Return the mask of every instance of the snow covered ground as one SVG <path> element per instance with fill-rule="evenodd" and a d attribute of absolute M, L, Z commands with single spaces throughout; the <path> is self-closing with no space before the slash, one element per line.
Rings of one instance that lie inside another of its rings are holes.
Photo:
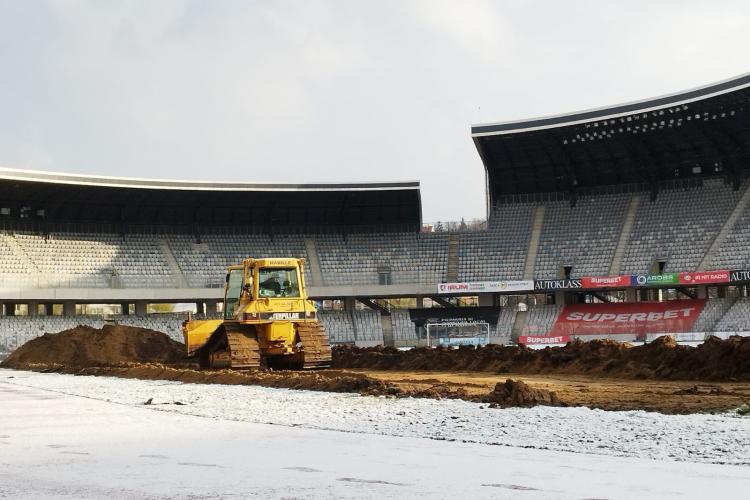
<path fill-rule="evenodd" d="M 750 463 L 750 420 L 728 415 L 667 416 L 640 412 L 607 412 L 583 409 L 494 410 L 462 401 L 402 400 L 240 386 L 197 385 L 96 377 L 81 377 L 0 370 L 0 498 L 176 498 L 212 496 L 219 498 L 439 498 L 462 496 L 468 498 L 664 498 L 670 496 L 701 498 L 741 495 L 750 488 L 750 467 L 696 462 Z M 152 405 L 141 404 L 152 397 Z"/>

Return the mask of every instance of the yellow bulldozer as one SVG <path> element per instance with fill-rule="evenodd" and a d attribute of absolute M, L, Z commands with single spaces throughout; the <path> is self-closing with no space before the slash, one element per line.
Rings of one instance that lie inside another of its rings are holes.
<path fill-rule="evenodd" d="M 224 318 L 216 320 L 194 320 L 191 316 L 183 324 L 183 333 L 188 356 L 197 358 L 201 368 L 215 368 L 252 369 L 262 367 L 278 369 L 308 369 L 329 367 L 331 363 L 331 350 L 325 329 L 318 319 L 314 302 L 308 300 L 304 280 L 304 259 L 284 258 L 245 259 L 241 265 L 228 267 L 225 284 Z"/>

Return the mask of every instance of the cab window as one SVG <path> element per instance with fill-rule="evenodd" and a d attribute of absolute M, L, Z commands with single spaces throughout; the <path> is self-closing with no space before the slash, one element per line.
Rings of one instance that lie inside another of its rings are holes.
<path fill-rule="evenodd" d="M 224 319 L 232 319 L 234 316 L 236 308 L 239 302 L 242 289 L 243 275 L 243 269 L 234 269 L 229 272 L 225 299 Z"/>
<path fill-rule="evenodd" d="M 299 288 L 296 268 L 261 268 L 259 271 L 259 296 L 266 297 L 272 298 L 277 297 L 299 297 Z"/>

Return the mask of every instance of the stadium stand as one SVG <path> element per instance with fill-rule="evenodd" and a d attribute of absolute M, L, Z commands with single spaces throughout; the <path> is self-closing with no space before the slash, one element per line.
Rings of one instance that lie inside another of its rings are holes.
<path fill-rule="evenodd" d="M 531 222 L 533 205 L 525 203 L 514 203 L 498 207 L 493 213 L 487 231 L 460 234 L 458 281 L 481 281 L 511 279 L 520 279 L 523 275 L 526 254 L 531 236 Z"/>
<path fill-rule="evenodd" d="M 510 338 L 511 336 L 513 326 L 516 319 L 516 309 L 513 307 L 505 307 L 501 309 L 496 327 L 495 327 L 493 336 L 499 338 Z"/>
<path fill-rule="evenodd" d="M 390 233 L 281 235 L 243 234 L 193 236 L 129 234 L 125 237 L 106 233 L 52 233 L 48 235 L 8 231 L 0 236 L 0 254 L 5 265 L 1 273 L 5 284 L 68 288 L 158 288 L 179 286 L 180 279 L 193 288 L 222 287 L 225 267 L 252 256 L 308 257 L 305 239 L 316 245 L 324 285 L 435 284 L 447 281 L 449 233 Z M 494 211 L 488 230 L 458 233 L 458 281 L 484 281 L 523 278 L 525 259 L 529 249 L 531 215 L 534 207 L 544 206 L 543 226 L 534 268 L 535 279 L 563 278 L 563 266 L 571 267 L 571 277 L 607 275 L 623 225 L 623 214 L 631 194 L 581 196 L 573 207 L 567 200 L 542 203 L 509 203 Z M 717 179 L 708 179 L 703 187 L 663 189 L 653 202 L 641 202 L 622 262 L 621 273 L 649 273 L 655 262 L 665 262 L 664 272 L 695 271 L 744 191 L 734 189 Z M 750 263 L 750 246 L 746 243 L 749 232 L 750 206 L 744 210 L 711 261 L 711 268 L 738 268 Z M 160 243 L 173 253 L 179 269 L 171 269 Z M 306 269 L 306 281 L 311 284 L 310 264 Z M 649 194 L 641 192 L 637 195 L 647 199 Z"/>
<path fill-rule="evenodd" d="M 37 234 L 17 233 L 9 237 L 14 238 L 28 265 L 26 274 L 37 273 L 38 278 L 44 280 L 37 286 L 44 287 L 78 288 L 85 287 L 107 287 L 154 288 L 175 286 L 175 280 L 171 273 L 164 256 L 158 246 L 158 241 L 152 237 L 143 235 L 131 235 L 120 237 L 113 234 L 95 233 L 86 234 L 74 233 L 54 233 L 44 237 Z"/>
<path fill-rule="evenodd" d="M 596 276 L 608 274 L 609 269 L 622 226 L 624 213 L 629 197 L 622 194 L 605 196 L 587 196 L 578 198 L 574 207 L 567 201 L 550 202 L 545 204 L 543 228 L 533 276 L 540 279 L 551 279 L 564 277 L 563 266 L 571 267 L 571 276 Z"/>
<path fill-rule="evenodd" d="M 563 307 L 564 306 L 555 304 L 553 305 L 538 305 L 529 307 L 526 317 L 526 324 L 523 330 L 524 335 L 547 335 Z"/>
<path fill-rule="evenodd" d="M 181 234 L 129 234 L 125 237 L 109 233 L 51 233 L 45 236 L 36 233 L 7 231 L 0 236 L 0 254 L 5 264 L 0 274 L 5 285 L 62 288 L 157 288 L 185 286 L 196 288 L 222 287 L 225 267 L 252 256 L 308 257 L 305 239 L 315 245 L 324 285 L 435 284 L 448 281 L 449 233 L 389 233 L 280 235 L 246 234 L 210 234 L 198 237 Z M 531 212 L 536 207 L 544 207 L 543 224 L 533 275 L 537 279 L 563 278 L 563 267 L 570 267 L 570 277 L 607 275 L 623 225 L 623 214 L 632 194 L 581 196 L 573 207 L 569 201 L 507 203 L 494 211 L 488 229 L 458 233 L 458 281 L 485 281 L 523 278 L 525 258 L 529 250 Z M 702 187 L 663 189 L 653 201 L 641 201 L 620 267 L 623 274 L 654 272 L 654 263 L 663 262 L 665 272 L 696 271 L 748 184 L 737 190 L 717 179 L 708 179 Z M 740 268 L 750 263 L 750 246 L 746 243 L 750 225 L 750 206 L 746 207 L 710 261 L 710 269 Z M 178 268 L 171 268 L 163 245 L 174 255 Z M 312 283 L 310 264 L 306 269 L 306 282 Z M 647 200 L 649 193 L 639 192 L 635 194 Z"/>
<path fill-rule="evenodd" d="M 741 213 L 734 225 L 728 229 L 727 236 L 709 261 L 708 269 L 743 269 L 750 266 L 750 252 L 748 246 L 748 241 L 750 241 L 750 204 Z"/>
<path fill-rule="evenodd" d="M 380 314 L 378 311 L 366 309 L 358 310 L 356 309 L 351 312 L 353 319 L 356 338 L 357 342 L 363 342 L 379 344 L 383 344 L 383 332 Z"/>
<path fill-rule="evenodd" d="M 750 298 L 744 297 L 738 299 L 728 310 L 718 322 L 715 327 L 715 331 L 720 332 L 746 332 L 750 330 Z"/>
<path fill-rule="evenodd" d="M 31 317 L 25 316 L 3 317 L 0 323 L 0 347 L 4 346 L 9 349 L 14 349 L 29 340 L 46 333 L 55 333 L 81 325 L 86 325 L 99 328 L 108 323 L 113 323 L 140 327 L 160 331 L 168 334 L 171 338 L 182 342 L 181 324 L 185 318 L 185 314 L 154 314 L 146 316 L 87 316 L 83 315 L 75 316 L 49 316 Z"/>
<path fill-rule="evenodd" d="M 659 261 L 665 262 L 664 272 L 695 271 L 737 203 L 743 191 L 735 190 L 718 179 L 708 179 L 699 187 L 682 188 L 663 190 L 653 202 L 640 204 L 636 220 L 621 269 L 622 273 L 646 273 L 652 271 L 652 263 Z M 746 246 L 742 250 L 746 256 L 750 248 Z"/>
<path fill-rule="evenodd" d="M 354 234 L 347 236 L 331 234 L 317 236 L 317 248 L 325 285 L 377 284 L 439 283 L 445 281 L 447 269 L 447 240 L 444 235 L 396 234 L 375 233 L 377 234 Z"/>
<path fill-rule="evenodd" d="M 355 343 L 355 338 L 353 322 L 351 315 L 348 311 L 334 311 L 320 310 L 319 317 L 329 335 L 330 344 L 345 343 Z"/>
<path fill-rule="evenodd" d="M 10 234 L 0 234 L 0 257 L 3 263 L 2 270 L 2 279 L 3 283 L 9 283 L 21 285 L 31 285 L 30 272 L 36 271 L 25 255 L 19 248 L 14 235 Z"/>
<path fill-rule="evenodd" d="M 416 329 L 414 324 L 410 318 L 409 310 L 392 310 L 391 315 L 393 327 L 394 340 L 396 346 L 407 346 L 416 345 L 417 341 Z"/>
<path fill-rule="evenodd" d="M 692 330 L 694 332 L 711 332 L 716 330 L 717 325 L 734 303 L 737 298 L 718 298 L 707 300 L 705 305 Z"/>
<path fill-rule="evenodd" d="M 324 310 L 320 310 L 319 316 L 329 334 L 330 340 L 332 344 L 339 343 L 350 343 L 383 344 L 383 333 L 380 315 L 377 311 L 369 310 L 337 311 Z"/>
<path fill-rule="evenodd" d="M 307 257 L 304 244 L 304 237 L 296 235 L 280 235 L 274 236 L 250 234 L 252 235 L 207 235 L 201 238 L 199 243 L 193 238 L 180 235 L 170 237 L 169 244 L 186 279 L 190 286 L 202 288 L 222 286 L 226 268 L 230 265 L 236 265 L 244 259 L 252 257 Z M 310 282 L 309 265 L 305 274 L 305 282 Z"/>

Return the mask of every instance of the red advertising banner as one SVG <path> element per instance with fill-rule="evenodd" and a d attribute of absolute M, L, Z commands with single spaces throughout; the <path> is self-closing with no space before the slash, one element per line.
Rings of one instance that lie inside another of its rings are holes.
<path fill-rule="evenodd" d="M 730 281 L 730 272 L 727 270 L 721 270 L 717 271 L 697 272 L 691 272 L 679 273 L 679 279 L 680 283 L 689 284 L 725 283 Z"/>
<path fill-rule="evenodd" d="M 621 275 L 619 276 L 587 277 L 581 278 L 582 288 L 603 288 L 626 287 L 631 287 L 631 275 Z"/>
<path fill-rule="evenodd" d="M 705 304 L 705 300 L 680 300 L 661 302 L 615 303 L 607 304 L 588 304 L 566 305 L 558 317 L 550 332 L 550 336 L 579 335 L 670 333 L 687 332 L 691 330 Z"/>
<path fill-rule="evenodd" d="M 561 335 L 557 336 L 519 336 L 519 343 L 527 345 L 554 344 L 564 344 L 570 341 L 570 337 L 566 335 Z"/>

